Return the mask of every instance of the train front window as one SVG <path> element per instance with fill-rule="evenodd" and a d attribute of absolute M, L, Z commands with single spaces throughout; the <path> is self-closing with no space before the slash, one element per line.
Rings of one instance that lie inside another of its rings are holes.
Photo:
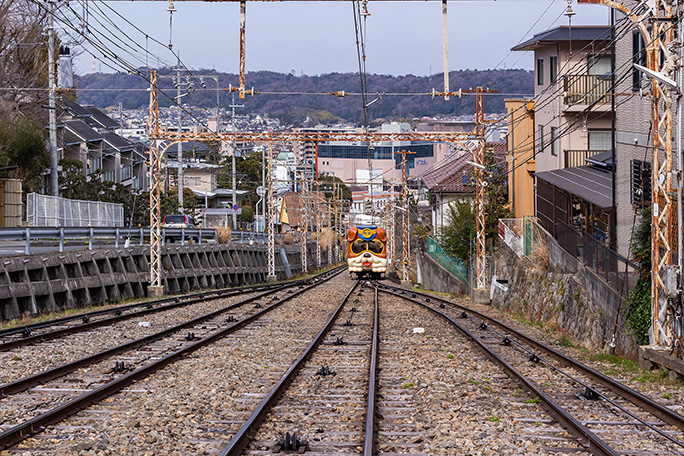
<path fill-rule="evenodd" d="M 351 245 L 351 249 L 352 253 L 357 254 L 359 254 L 365 250 L 366 250 L 366 242 L 360 239 L 356 239 Z"/>
<path fill-rule="evenodd" d="M 373 240 L 368 243 L 368 250 L 375 254 L 382 254 L 383 250 L 383 243 L 377 240 Z"/>

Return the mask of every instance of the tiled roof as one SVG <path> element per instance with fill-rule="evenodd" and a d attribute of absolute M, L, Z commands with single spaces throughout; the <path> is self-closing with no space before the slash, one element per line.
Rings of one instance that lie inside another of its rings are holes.
<path fill-rule="evenodd" d="M 79 137 L 83 140 L 89 142 L 95 142 L 103 140 L 103 136 L 91 128 L 82 121 L 78 120 L 69 120 L 64 123 L 66 129 L 70 131 Z"/>
<path fill-rule="evenodd" d="M 128 140 L 112 132 L 105 132 L 101 134 L 107 144 L 121 152 L 124 151 L 130 151 L 135 148 L 134 144 Z"/>
<path fill-rule="evenodd" d="M 608 41 L 612 39 L 612 32 L 610 26 L 574 26 L 570 29 L 567 25 L 558 27 L 535 34 L 531 39 L 519 44 L 512 48 L 513 51 L 527 50 L 531 50 L 539 46 L 553 44 L 566 41 Z"/>
<path fill-rule="evenodd" d="M 474 167 L 466 162 L 473 160 L 471 154 L 466 153 L 448 162 L 440 164 L 431 170 L 421 176 L 422 179 L 429 191 L 436 193 L 474 193 L 474 187 L 472 184 L 474 173 Z M 485 145 L 487 149 L 492 151 L 495 163 L 507 163 L 505 157 L 507 149 L 506 143 L 502 142 L 492 142 Z"/>
<path fill-rule="evenodd" d="M 87 105 L 82 107 L 83 109 L 91 115 L 91 121 L 87 122 L 92 126 L 99 128 L 110 129 L 114 129 L 119 127 L 119 123 L 114 120 L 107 115 L 103 112 L 94 106 Z"/>

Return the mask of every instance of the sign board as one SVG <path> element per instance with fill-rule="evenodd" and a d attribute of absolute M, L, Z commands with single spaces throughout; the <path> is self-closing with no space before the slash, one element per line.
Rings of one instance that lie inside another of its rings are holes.
<path fill-rule="evenodd" d="M 240 209 L 238 205 L 236 204 L 232 206 L 233 210 L 237 212 Z"/>

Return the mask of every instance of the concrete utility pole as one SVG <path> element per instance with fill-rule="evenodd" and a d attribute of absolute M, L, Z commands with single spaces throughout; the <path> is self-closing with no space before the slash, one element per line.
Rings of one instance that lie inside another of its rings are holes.
<path fill-rule="evenodd" d="M 51 193 L 55 196 L 59 196 L 58 167 L 59 158 L 57 144 L 56 119 L 56 93 L 55 70 L 55 58 L 54 53 L 55 45 L 54 22 L 55 0 L 48 0 L 48 6 L 49 10 L 48 15 L 48 72 L 49 100 L 48 104 L 49 114 L 49 141 L 51 169 L 50 178 Z"/>
<path fill-rule="evenodd" d="M 179 164 L 178 167 L 178 194 L 179 212 L 184 214 L 183 187 L 183 158 L 182 143 L 180 140 L 177 145 L 177 152 Z M 182 121 L 181 98 L 180 60 L 179 60 L 176 75 L 177 95 L 176 102 L 177 100 L 178 115 L 177 119 L 178 137 L 180 139 L 182 135 Z"/>

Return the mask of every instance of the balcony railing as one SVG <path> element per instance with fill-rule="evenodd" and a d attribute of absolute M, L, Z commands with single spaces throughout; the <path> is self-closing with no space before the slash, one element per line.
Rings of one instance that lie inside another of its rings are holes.
<path fill-rule="evenodd" d="M 610 103 L 610 96 L 607 95 L 610 91 L 611 80 L 602 76 L 590 75 L 582 74 L 584 75 L 568 75 L 564 76 L 564 89 L 565 103 L 571 105 L 578 104 L 589 105 L 597 103 L 602 104 Z"/>
<path fill-rule="evenodd" d="M 115 171 L 113 170 L 109 170 L 111 171 L 105 171 L 103 175 L 103 181 L 115 182 Z"/>
<path fill-rule="evenodd" d="M 565 150 L 565 163 L 564 167 L 567 168 L 571 167 L 584 166 L 588 164 L 584 161 L 588 158 L 598 154 L 604 152 L 599 150 Z"/>

